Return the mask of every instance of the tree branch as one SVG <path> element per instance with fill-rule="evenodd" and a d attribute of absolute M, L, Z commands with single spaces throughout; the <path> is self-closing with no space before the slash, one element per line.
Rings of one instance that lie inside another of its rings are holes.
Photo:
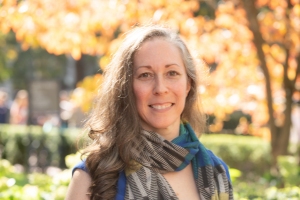
<path fill-rule="evenodd" d="M 290 52 L 289 48 L 285 48 L 286 53 L 286 57 L 285 62 L 283 66 L 284 70 L 284 86 L 285 88 L 289 88 L 292 92 L 294 86 L 293 82 L 289 79 L 287 73 L 288 75 L 288 61 L 290 53 Z"/>
<path fill-rule="evenodd" d="M 299 53 L 296 60 L 297 61 L 297 65 L 296 74 L 294 80 L 292 81 L 293 87 L 293 93 L 296 89 L 295 86 L 296 80 L 298 76 L 299 74 L 300 76 L 300 53 Z"/>
<path fill-rule="evenodd" d="M 290 9 L 294 6 L 291 4 L 291 0 L 287 0 L 289 10 Z"/>
<path fill-rule="evenodd" d="M 292 93 L 296 90 L 295 85 L 295 84 L 297 77 L 300 73 L 300 52 L 298 52 L 298 55 L 296 59 L 297 63 L 297 66 L 295 78 L 293 80 L 289 81 L 291 85 L 292 91 L 291 91 Z M 289 15 L 290 11 L 293 7 L 292 2 L 291 4 L 291 0 L 287 0 L 288 6 L 288 12 L 286 12 L 286 18 L 289 19 Z M 286 64 L 288 67 L 288 58 L 289 54 L 287 54 Z M 289 49 L 289 45 L 285 48 L 288 49 Z M 289 43 L 291 41 L 288 41 L 288 45 Z M 289 25 L 287 28 L 289 29 Z M 286 38 L 289 39 L 291 38 Z M 288 31 L 287 32 L 288 34 Z"/>

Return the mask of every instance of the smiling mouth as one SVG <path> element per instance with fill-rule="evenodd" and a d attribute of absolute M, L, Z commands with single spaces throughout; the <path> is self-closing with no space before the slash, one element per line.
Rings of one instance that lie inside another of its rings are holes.
<path fill-rule="evenodd" d="M 168 108 L 174 105 L 174 103 L 168 103 L 170 104 L 160 105 L 150 105 L 148 106 L 159 110 L 163 109 Z"/>

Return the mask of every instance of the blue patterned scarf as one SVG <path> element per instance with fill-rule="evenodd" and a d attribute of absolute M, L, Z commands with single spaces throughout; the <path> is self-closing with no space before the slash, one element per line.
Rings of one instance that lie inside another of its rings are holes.
<path fill-rule="evenodd" d="M 125 169 L 126 179 L 127 179 L 126 183 L 125 200 L 135 200 L 139 199 L 148 200 L 164 199 L 177 200 L 178 198 L 170 185 L 162 175 L 169 172 L 182 170 L 192 162 L 193 171 L 196 184 L 199 194 L 201 200 L 233 200 L 233 192 L 231 183 L 226 175 L 226 171 L 219 158 L 209 153 L 209 151 L 201 144 L 190 125 L 188 123 L 184 125 L 180 124 L 180 135 L 170 142 L 166 140 L 161 136 L 154 132 L 144 130 L 142 133 L 142 149 L 133 150 L 133 162 L 136 166 L 134 170 L 130 169 Z"/>

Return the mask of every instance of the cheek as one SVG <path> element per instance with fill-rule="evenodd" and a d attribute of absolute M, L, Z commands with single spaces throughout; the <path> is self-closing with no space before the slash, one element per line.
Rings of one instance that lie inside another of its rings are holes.
<path fill-rule="evenodd" d="M 142 85 L 134 85 L 133 88 L 135 97 L 138 110 L 140 110 L 143 105 L 144 105 L 147 100 L 148 93 L 146 88 L 141 86 Z"/>
<path fill-rule="evenodd" d="M 175 94 L 179 97 L 180 97 L 181 100 L 185 100 L 187 95 L 189 91 L 186 84 L 184 82 L 182 83 L 183 82 L 176 84 L 173 85 L 173 90 Z"/>

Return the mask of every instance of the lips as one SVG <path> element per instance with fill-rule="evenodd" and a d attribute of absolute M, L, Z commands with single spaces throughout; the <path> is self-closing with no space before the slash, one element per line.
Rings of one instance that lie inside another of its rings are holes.
<path fill-rule="evenodd" d="M 160 110 L 168 108 L 172 106 L 173 105 L 175 104 L 171 103 L 167 103 L 165 104 L 156 104 L 150 105 L 148 106 L 159 110 Z"/>

